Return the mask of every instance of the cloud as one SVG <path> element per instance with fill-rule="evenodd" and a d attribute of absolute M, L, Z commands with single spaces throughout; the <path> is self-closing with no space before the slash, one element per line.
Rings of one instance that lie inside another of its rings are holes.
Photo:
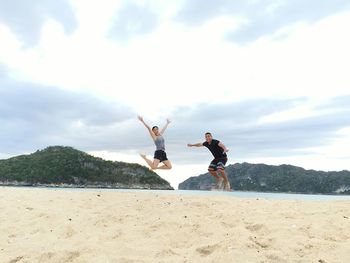
<path fill-rule="evenodd" d="M 296 119 L 274 122 L 262 122 L 262 118 L 275 113 L 292 109 L 308 103 L 303 97 L 298 99 L 276 100 L 259 99 L 223 104 L 202 104 L 189 108 L 180 108 L 173 114 L 176 118 L 176 127 L 168 129 L 177 129 L 173 131 L 169 130 L 168 148 L 172 150 L 174 159 L 178 162 L 191 163 L 196 163 L 210 155 L 208 151 L 189 150 L 184 148 L 187 143 L 195 143 L 204 141 L 204 133 L 208 131 L 212 133 L 214 137 L 220 140 L 233 151 L 229 154 L 241 159 L 261 157 L 275 157 L 310 154 L 308 148 L 330 145 L 333 140 L 338 137 L 337 132 L 342 129 L 350 126 L 350 107 L 339 107 L 339 102 L 343 98 L 335 98 L 330 101 L 327 109 L 315 107 L 314 114 Z"/>
<path fill-rule="evenodd" d="M 228 116 L 233 119 L 238 123 L 255 121 L 259 118 L 276 112 L 277 111 L 288 109 L 292 107 L 305 101 L 305 98 L 286 99 L 276 100 L 267 99 L 261 98 L 263 99 L 255 99 L 233 102 L 235 103 L 219 103 L 203 104 L 199 104 L 192 108 L 177 109 L 180 111 L 173 114 L 177 115 L 181 115 L 186 118 L 190 118 L 197 121 L 202 122 L 208 123 L 208 120 L 212 124 L 218 123 L 218 121 L 227 121 Z"/>
<path fill-rule="evenodd" d="M 344 95 L 344 96 L 332 98 L 327 102 L 319 106 L 318 107 L 319 110 L 338 110 L 343 111 L 350 110 L 350 95 Z M 349 116 L 349 120 L 350 122 L 350 118 Z"/>
<path fill-rule="evenodd" d="M 350 125 L 349 118 L 345 117 L 350 111 L 346 111 L 342 112 L 336 112 L 289 121 L 283 122 L 252 126 L 251 130 L 245 129 L 236 132 L 235 137 L 237 140 L 233 145 L 237 146 L 238 152 L 242 152 L 244 155 L 253 156 L 260 156 L 264 155 L 265 157 L 278 156 L 285 156 L 299 154 L 308 154 L 308 148 L 326 146 L 330 144 L 332 140 L 337 137 L 336 133 L 337 131 Z"/>
<path fill-rule="evenodd" d="M 111 148 L 116 149 L 125 147 L 128 123 L 129 119 L 136 119 L 136 114 L 129 108 L 120 103 L 113 102 L 100 99 L 85 93 L 76 93 L 59 89 L 54 87 L 48 87 L 30 83 L 15 81 L 6 76 L 6 71 L 0 68 L 0 95 L 1 99 L 0 110 L 1 114 L 0 119 L 2 144 L 0 146 L 0 152 L 16 154 L 31 151 L 36 148 L 42 148 L 51 145 L 67 145 L 80 148 L 84 150 L 107 149 Z"/>
<path fill-rule="evenodd" d="M 66 33 L 70 33 L 74 31 L 77 26 L 77 22 L 75 17 L 74 10 L 67 0 L 56 1 L 56 0 L 35 1 L 17 0 L 13 0 L 9 1 L 0 1 L 0 23 L 7 24 L 18 37 L 22 41 L 27 45 L 34 45 L 39 41 L 42 25 L 49 19 L 53 19 L 62 24 Z"/>
<path fill-rule="evenodd" d="M 305 1 L 301 0 L 289 1 L 260 0 L 256 1 L 240 1 L 220 0 L 216 1 L 204 0 L 193 0 L 189 1 L 185 1 L 183 6 L 179 11 L 175 20 L 191 25 L 199 25 L 220 16 L 229 16 L 235 18 L 239 23 L 238 27 L 231 32 L 227 33 L 226 37 L 228 40 L 243 44 L 257 39 L 261 37 L 275 34 L 279 30 L 297 23 L 302 22 L 312 23 L 339 12 L 343 12 L 350 9 L 350 3 L 346 0 L 329 1 L 325 0 L 315 0 Z"/>
<path fill-rule="evenodd" d="M 152 32 L 156 28 L 158 23 L 157 18 L 158 20 L 157 14 L 148 6 L 141 6 L 134 2 L 130 1 L 125 1 L 121 7 L 115 15 L 115 18 L 113 22 L 109 32 L 109 36 L 113 39 L 117 40 L 126 41 L 133 37 L 146 34 Z"/>
<path fill-rule="evenodd" d="M 220 0 L 215 1 L 207 0 L 191 0 L 187 1 L 184 1 L 184 5 L 180 9 L 178 13 L 175 17 L 177 21 L 186 23 L 186 24 L 194 26 L 201 25 L 207 21 L 219 16 L 231 14 L 232 16 L 237 14 L 239 10 L 243 13 L 243 10 L 247 8 L 247 3 L 241 3 L 240 1 Z"/>

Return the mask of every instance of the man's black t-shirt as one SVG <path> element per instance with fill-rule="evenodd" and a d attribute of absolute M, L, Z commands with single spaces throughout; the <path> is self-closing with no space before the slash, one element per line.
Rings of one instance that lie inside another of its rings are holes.
<path fill-rule="evenodd" d="M 203 144 L 203 146 L 207 147 L 213 155 L 215 159 L 226 158 L 227 158 L 227 156 L 223 149 L 218 145 L 220 141 L 213 139 L 212 140 L 210 144 L 206 141 Z"/>

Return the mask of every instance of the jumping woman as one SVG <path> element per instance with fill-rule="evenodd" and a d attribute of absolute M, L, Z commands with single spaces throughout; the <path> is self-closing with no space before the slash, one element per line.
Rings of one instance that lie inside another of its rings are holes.
<path fill-rule="evenodd" d="M 167 118 L 166 123 L 165 125 L 160 132 L 157 126 L 152 127 L 152 130 L 149 125 L 147 125 L 141 116 L 138 116 L 138 119 L 142 122 L 149 132 L 156 146 L 156 150 L 154 154 L 154 158 L 153 161 L 147 158 L 145 154 L 140 154 L 141 157 L 145 160 L 152 170 L 159 169 L 171 169 L 172 167 L 171 163 L 167 158 L 167 156 L 165 150 L 165 145 L 163 136 L 162 136 L 165 130 L 168 126 L 170 122 L 169 118 L 168 120 Z M 162 163 L 161 167 L 159 164 Z"/>

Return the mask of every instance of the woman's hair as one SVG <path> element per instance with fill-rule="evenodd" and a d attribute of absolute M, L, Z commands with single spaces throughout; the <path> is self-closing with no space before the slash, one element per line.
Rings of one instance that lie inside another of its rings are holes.
<path fill-rule="evenodd" d="M 152 132 L 156 127 L 158 130 L 158 126 L 153 126 L 152 128 Z"/>

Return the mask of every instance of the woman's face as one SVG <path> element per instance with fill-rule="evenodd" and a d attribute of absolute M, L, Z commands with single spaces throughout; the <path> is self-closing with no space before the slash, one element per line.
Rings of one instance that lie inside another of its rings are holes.
<path fill-rule="evenodd" d="M 159 132 L 158 127 L 155 127 L 151 130 L 153 131 L 155 135 L 159 135 Z"/>

